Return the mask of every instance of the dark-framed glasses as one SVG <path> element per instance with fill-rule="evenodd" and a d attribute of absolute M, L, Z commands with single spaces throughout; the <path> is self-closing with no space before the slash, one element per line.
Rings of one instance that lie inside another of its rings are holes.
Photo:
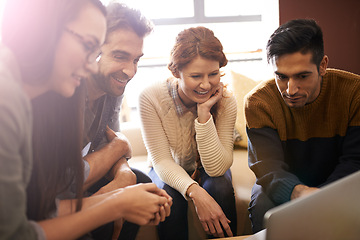
<path fill-rule="evenodd" d="M 73 36 L 75 36 L 83 46 L 86 52 L 88 52 L 87 58 L 87 62 L 90 63 L 92 63 L 96 61 L 101 55 L 101 50 L 100 46 L 96 45 L 97 46 L 93 46 L 93 44 L 85 40 L 84 37 L 70 29 L 66 28 L 64 29 Z"/>

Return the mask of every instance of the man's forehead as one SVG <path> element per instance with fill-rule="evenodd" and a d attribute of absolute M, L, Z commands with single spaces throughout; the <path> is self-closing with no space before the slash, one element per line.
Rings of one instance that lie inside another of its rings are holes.
<path fill-rule="evenodd" d="M 102 48 L 103 48 L 104 52 L 109 52 L 134 56 L 138 57 L 143 55 L 143 38 L 138 36 L 134 31 L 126 29 L 118 29 L 108 34 L 107 39 L 105 43 Z"/>
<path fill-rule="evenodd" d="M 285 54 L 280 56 L 276 58 L 272 58 L 270 62 L 272 66 L 275 73 L 287 74 L 290 72 L 293 74 L 299 74 L 303 72 L 312 72 L 315 67 L 316 70 L 316 66 L 312 61 L 312 54 L 308 53 L 304 54 L 300 52 L 295 52 L 297 53 Z"/>
<path fill-rule="evenodd" d="M 145 38 L 144 37 L 140 37 L 135 31 L 130 28 L 119 28 L 115 30 L 114 30 L 109 33 L 107 33 L 106 41 L 104 42 L 111 42 L 115 40 L 120 40 L 118 41 L 125 40 L 123 41 L 134 39 L 140 41 L 141 41 Z"/>

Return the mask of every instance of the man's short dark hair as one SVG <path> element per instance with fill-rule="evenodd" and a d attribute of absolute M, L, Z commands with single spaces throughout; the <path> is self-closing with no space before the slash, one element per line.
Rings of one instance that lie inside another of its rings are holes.
<path fill-rule="evenodd" d="M 308 19 L 295 19 L 297 20 L 292 20 L 282 25 L 273 33 L 268 41 L 267 46 L 267 60 L 270 64 L 270 60 L 275 59 L 285 54 L 289 54 L 294 53 L 299 51 L 304 54 L 311 52 L 312 54 L 312 61 L 317 67 L 319 69 L 320 64 L 324 56 L 324 52 L 323 35 L 322 31 L 318 24 L 314 20 Z"/>
<path fill-rule="evenodd" d="M 107 35 L 119 29 L 126 29 L 133 30 L 138 36 L 143 38 L 149 34 L 153 29 L 153 25 L 151 21 L 144 17 L 140 11 L 136 9 L 131 8 L 124 4 L 120 3 L 110 3 L 107 8 Z"/>

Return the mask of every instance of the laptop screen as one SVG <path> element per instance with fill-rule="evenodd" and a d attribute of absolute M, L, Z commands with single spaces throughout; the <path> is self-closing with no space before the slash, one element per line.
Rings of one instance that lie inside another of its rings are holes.
<path fill-rule="evenodd" d="M 306 197 L 300 198 L 279 206 L 270 210 L 265 214 L 266 240 L 320 240 L 337 240 L 341 239 L 352 240 L 360 240 L 360 170 L 350 175 L 328 185 L 322 188 L 318 191 Z"/>

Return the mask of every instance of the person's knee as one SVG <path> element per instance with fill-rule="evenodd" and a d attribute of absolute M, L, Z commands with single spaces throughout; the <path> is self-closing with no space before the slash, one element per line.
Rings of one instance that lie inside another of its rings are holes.
<path fill-rule="evenodd" d="M 153 168 L 152 168 L 149 173 L 149 175 L 152 181 L 156 184 L 158 188 L 165 190 L 167 193 L 172 199 L 173 205 L 172 203 L 171 212 L 171 216 L 173 213 L 175 208 L 177 209 L 181 208 L 180 209 L 186 208 L 187 210 L 187 202 L 183 195 L 175 189 L 164 183 L 158 176 Z"/>
<path fill-rule="evenodd" d="M 186 199 L 184 198 L 182 194 L 173 188 L 166 184 L 165 184 L 163 188 L 172 198 L 173 200 L 172 211 L 174 207 L 179 208 L 183 209 L 186 208 L 187 210 L 188 203 Z"/>
<path fill-rule="evenodd" d="M 250 204 L 250 208 L 254 211 L 266 212 L 268 210 L 276 206 L 274 203 L 265 192 L 262 187 L 256 184 L 253 188 Z"/>
<path fill-rule="evenodd" d="M 172 228 L 175 225 L 179 226 L 179 230 L 180 229 L 186 230 L 187 223 L 188 201 L 184 198 L 182 194 L 176 190 L 165 184 L 163 189 L 172 197 L 172 201 L 173 203 L 171 207 L 171 213 L 166 219 L 164 223 L 165 224 L 161 224 L 162 227 L 167 226 Z"/>
<path fill-rule="evenodd" d="M 152 182 L 152 181 L 149 176 L 148 176 L 144 173 L 141 171 L 137 169 L 131 168 L 131 169 L 135 174 L 137 179 L 137 183 L 148 183 Z"/>
<path fill-rule="evenodd" d="M 252 193 L 251 200 L 249 206 L 249 213 L 250 219 L 252 223 L 253 232 L 255 233 L 263 229 L 264 229 L 264 221 L 263 223 L 265 213 L 272 208 L 276 206 L 271 199 L 270 199 L 261 186 L 255 184 L 253 188 Z"/>
<path fill-rule="evenodd" d="M 234 191 L 231 180 L 230 180 L 224 176 L 219 176 L 221 177 L 211 177 L 207 178 L 204 182 L 202 187 L 212 196 L 215 197 L 221 197 L 228 198 L 234 196 Z"/>

